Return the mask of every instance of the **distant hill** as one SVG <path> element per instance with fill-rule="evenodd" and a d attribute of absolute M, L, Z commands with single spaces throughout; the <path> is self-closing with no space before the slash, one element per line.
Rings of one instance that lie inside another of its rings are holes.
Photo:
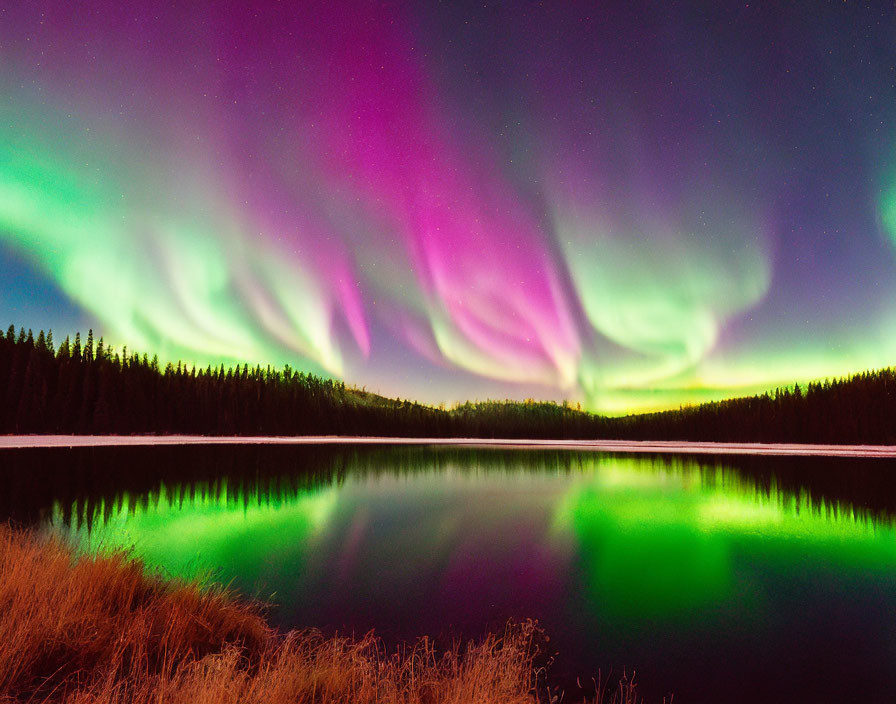
<path fill-rule="evenodd" d="M 160 367 L 157 358 L 111 350 L 89 333 L 84 342 L 79 334 L 56 347 L 51 333 L 10 329 L 0 339 L 0 434 L 53 433 L 97 434 L 178 433 L 217 435 L 339 435 L 513 438 L 688 440 L 758 442 L 802 442 L 844 444 L 896 444 L 896 371 L 892 368 L 859 374 L 849 378 L 778 389 L 769 393 L 662 412 L 613 418 L 589 414 L 571 406 L 545 402 L 492 401 L 462 404 L 448 411 L 401 399 L 390 399 L 286 367 L 190 367 L 181 363 Z"/>

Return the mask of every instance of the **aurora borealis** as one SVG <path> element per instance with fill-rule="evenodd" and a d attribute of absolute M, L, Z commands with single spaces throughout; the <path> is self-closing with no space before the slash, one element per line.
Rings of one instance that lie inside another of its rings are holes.
<path fill-rule="evenodd" d="M 619 413 L 759 391 L 772 386 L 891 365 L 896 359 L 896 9 L 889 3 L 510 3 L 257 2 L 239 6 L 217 3 L 105 2 L 7 2 L 0 11 L 0 320 L 64 333 L 91 325 L 112 344 L 197 363 L 286 363 L 385 393 L 434 403 L 489 397 L 572 399 L 596 411 Z"/>

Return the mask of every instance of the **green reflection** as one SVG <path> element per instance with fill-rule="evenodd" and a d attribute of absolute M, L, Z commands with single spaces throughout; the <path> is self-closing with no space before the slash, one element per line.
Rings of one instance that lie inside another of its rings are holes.
<path fill-rule="evenodd" d="M 572 532 L 579 544 L 579 565 L 585 577 L 589 610 L 615 620 L 686 619 L 733 601 L 752 608 L 755 595 L 745 588 L 745 565 L 761 564 L 761 569 L 791 572 L 803 568 L 890 570 L 896 566 L 896 533 L 891 525 L 875 522 L 847 507 L 821 501 L 813 502 L 807 494 L 785 495 L 774 486 L 766 493 L 726 468 L 704 468 L 684 462 L 660 472 L 648 460 L 614 460 L 599 464 L 593 476 L 578 478 L 557 507 L 555 530 Z"/>
<path fill-rule="evenodd" d="M 458 618 L 482 611 L 481 622 L 506 616 L 492 613 L 495 596 L 510 594 L 507 604 L 527 611 L 505 615 L 530 616 L 533 608 L 560 609 L 579 621 L 619 634 L 658 634 L 663 621 L 676 634 L 704 629 L 752 631 L 775 627 L 790 612 L 774 602 L 781 592 L 823 600 L 854 579 L 858 591 L 891 589 L 896 571 L 896 532 L 891 521 L 870 515 L 792 481 L 781 488 L 773 473 L 767 482 L 727 466 L 652 457 L 617 457 L 583 453 L 394 449 L 365 451 L 296 462 L 310 472 L 213 480 L 82 500 L 80 504 L 57 502 L 52 516 L 55 526 L 76 525 L 70 530 L 84 548 L 129 548 L 151 565 L 178 576 L 211 576 L 267 598 L 275 590 L 277 602 L 288 608 L 304 601 L 303 626 L 318 618 L 317 608 L 349 609 L 359 603 L 431 611 L 435 602 Z M 815 462 L 812 475 L 817 482 L 825 467 Z M 453 618 L 435 610 L 432 620 Z M 847 477 L 851 465 L 835 467 Z M 785 482 L 787 464 L 782 461 L 781 481 Z"/>
<path fill-rule="evenodd" d="M 336 507 L 337 493 L 333 487 L 323 487 L 287 497 L 275 497 L 257 492 L 228 492 L 226 482 L 213 487 L 191 487 L 188 493 L 163 487 L 153 494 L 135 498 L 125 493 L 113 507 L 99 506 L 96 511 L 105 517 L 102 530 L 93 530 L 94 522 L 86 523 L 71 532 L 83 550 L 127 550 L 147 563 L 173 576 L 188 578 L 239 578 L 239 582 L 258 586 L 269 583 L 267 572 L 278 572 L 281 565 L 302 566 L 310 543 L 323 532 Z M 63 523 L 61 506 L 54 509 L 54 524 Z"/>

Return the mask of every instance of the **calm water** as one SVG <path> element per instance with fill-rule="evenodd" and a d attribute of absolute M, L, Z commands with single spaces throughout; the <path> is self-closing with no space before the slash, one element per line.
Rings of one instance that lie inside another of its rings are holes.
<path fill-rule="evenodd" d="M 20 521 L 43 524 L 72 535 L 82 546 L 131 547 L 149 563 L 173 575 L 209 575 L 274 603 L 271 614 L 277 624 L 362 633 L 372 628 L 391 642 L 427 634 L 441 638 L 476 637 L 512 618 L 538 617 L 559 654 L 553 670 L 558 681 L 574 685 L 574 678 L 636 670 L 643 694 L 654 700 L 672 691 L 676 702 L 743 701 L 892 701 L 896 687 L 896 465 L 880 460 L 662 458 L 535 450 L 522 451 L 421 448 L 126 448 L 5 451 L 0 509 Z"/>

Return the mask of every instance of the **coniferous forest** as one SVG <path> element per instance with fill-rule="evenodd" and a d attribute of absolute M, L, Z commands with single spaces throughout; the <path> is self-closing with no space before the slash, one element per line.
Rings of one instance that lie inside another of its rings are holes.
<path fill-rule="evenodd" d="M 663 412 L 612 418 L 589 414 L 567 404 L 503 401 L 469 402 L 447 410 L 399 399 L 390 399 L 286 367 L 279 369 L 243 366 L 198 368 L 180 363 L 161 367 L 157 358 L 109 348 L 90 332 L 84 340 L 79 334 L 56 345 L 51 332 L 37 334 L 10 326 L 0 344 L 0 434 L 89 434 L 342 435 L 424 437 L 680 440 L 735 442 L 795 442 L 835 444 L 896 444 L 896 370 L 891 368 L 859 374 L 849 378 L 778 389 L 762 395 L 720 401 Z"/>

